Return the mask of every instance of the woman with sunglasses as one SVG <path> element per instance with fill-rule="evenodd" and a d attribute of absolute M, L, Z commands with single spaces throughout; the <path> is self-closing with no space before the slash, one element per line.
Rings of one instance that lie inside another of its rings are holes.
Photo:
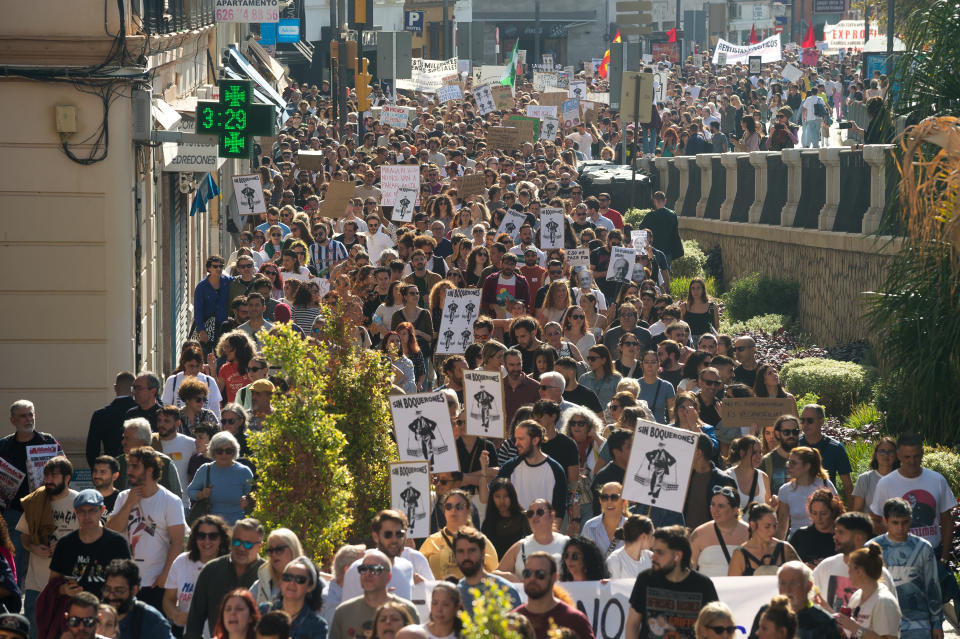
<path fill-rule="evenodd" d="M 217 328 L 228 318 L 228 291 L 233 278 L 223 274 L 225 263 L 224 259 L 218 255 L 213 255 L 207 258 L 205 265 L 207 276 L 196 285 L 194 296 L 194 322 L 193 329 L 205 352 L 210 352 L 218 341 Z"/>
<path fill-rule="evenodd" d="M 203 372 L 204 360 L 202 346 L 194 341 L 189 341 L 182 344 L 178 365 L 173 374 L 166 379 L 161 397 L 162 404 L 167 405 L 174 404 L 182 409 L 186 407 L 187 402 L 179 393 L 181 385 L 186 381 L 193 380 L 200 382 L 206 388 L 201 395 L 204 401 L 198 408 L 208 410 L 219 421 L 221 394 L 215 379 Z M 197 406 L 193 406 L 190 413 L 199 412 Z"/>
<path fill-rule="evenodd" d="M 304 555 L 301 543 L 294 532 L 287 528 L 279 528 L 269 533 L 264 545 L 264 551 L 267 556 L 267 561 L 260 566 L 257 573 L 257 580 L 250 586 L 250 591 L 254 596 L 258 605 L 276 600 L 281 595 L 282 575 L 285 568 L 294 558 Z"/>
<path fill-rule="evenodd" d="M 415 284 L 406 283 L 403 289 L 403 296 L 404 304 L 391 318 L 391 330 L 396 331 L 398 325 L 402 322 L 408 322 L 413 325 L 416 338 L 425 357 L 430 358 L 433 352 L 432 348 L 434 328 L 433 317 L 430 311 L 420 306 L 420 291 Z M 442 308 L 443 300 L 439 299 L 439 307 Z M 453 288 L 452 284 L 447 282 L 448 287 Z M 439 286 L 444 282 L 440 281 L 435 286 Z M 431 300 L 425 300 L 429 304 Z M 440 291 L 445 292 L 441 287 Z M 437 292 L 440 298 L 441 293 Z"/>
<path fill-rule="evenodd" d="M 583 536 L 576 535 L 570 537 L 563 549 L 559 580 L 563 582 L 576 581 L 597 581 L 610 578 L 603 553 L 595 542 Z"/>
<path fill-rule="evenodd" d="M 872 503 L 875 489 L 879 479 L 900 467 L 900 463 L 896 453 L 896 440 L 888 435 L 880 439 L 875 446 L 869 466 L 871 470 L 858 476 L 853 492 L 852 512 L 865 512 L 865 508 Z"/>
<path fill-rule="evenodd" d="M 174 627 L 175 632 L 182 633 L 185 626 L 197 576 L 206 563 L 229 552 L 230 534 L 227 525 L 221 517 L 214 515 L 204 515 L 193 522 L 187 545 L 187 551 L 180 554 L 172 563 L 164 586 L 163 611 Z"/>
<path fill-rule="evenodd" d="M 659 377 L 660 368 L 658 356 L 656 350 L 648 350 L 641 355 L 641 374 L 638 380 L 640 388 L 638 399 L 646 402 L 658 423 L 667 424 L 674 408 L 676 391 L 671 383 Z M 637 339 L 632 333 L 626 333 L 622 336 L 624 345 L 630 342 L 630 338 Z M 630 350 L 634 353 L 639 352 L 639 343 Z"/>
<path fill-rule="evenodd" d="M 587 358 L 587 363 L 590 370 L 579 377 L 578 382 L 596 394 L 602 406 L 608 404 L 615 393 L 622 376 L 614 371 L 612 359 L 609 351 L 606 346 L 600 344 L 590 347 Z"/>
<path fill-rule="evenodd" d="M 403 291 L 406 285 L 400 281 L 396 280 L 390 282 L 385 299 L 376 309 L 373 314 L 370 329 L 371 333 L 377 336 L 377 340 L 382 340 L 387 334 L 391 332 L 390 325 L 394 314 L 402 308 L 404 302 L 403 297 Z"/>
<path fill-rule="evenodd" d="M 571 305 L 567 309 L 560 321 L 563 331 L 562 335 L 563 339 L 575 345 L 580 354 L 596 344 L 596 333 L 590 329 L 590 325 L 586 318 L 586 314 L 583 308 L 578 305 Z"/>
<path fill-rule="evenodd" d="M 547 322 L 543 327 L 543 334 L 544 342 L 551 347 L 556 354 L 555 360 L 564 357 L 569 357 L 578 362 L 583 362 L 583 358 L 577 346 L 571 342 L 563 339 L 563 332 L 559 322 Z"/>
<path fill-rule="evenodd" d="M 808 498 L 817 490 L 824 488 L 837 495 L 836 489 L 823 468 L 820 454 L 817 449 L 804 446 L 797 446 L 792 449 L 786 462 L 787 472 L 791 479 L 778 490 L 778 516 L 781 520 L 778 530 L 780 538 L 786 538 L 800 528 L 809 524 L 810 520 L 806 507 Z"/>
<path fill-rule="evenodd" d="M 436 579 L 443 580 L 453 577 L 459 580 L 463 575 L 458 567 L 453 550 L 455 534 L 463 527 L 471 524 L 473 508 L 470 496 L 463 490 L 456 488 L 446 493 L 442 500 L 438 499 L 438 508 L 442 510 L 445 517 L 445 523 L 442 529 L 430 535 L 420 547 L 420 552 L 425 556 Z M 485 538 L 484 569 L 490 573 L 498 566 L 498 556 L 493 543 L 489 538 Z"/>
<path fill-rule="evenodd" d="M 683 378 L 677 387 L 677 392 L 685 392 L 696 393 L 699 389 L 698 377 L 701 370 L 710 366 L 710 362 L 713 358 L 710 354 L 702 351 L 698 351 L 691 354 L 683 365 L 682 374 Z"/>
<path fill-rule="evenodd" d="M 239 452 L 239 444 L 234 436 L 226 431 L 221 431 L 212 437 L 208 449 L 214 461 L 203 465 L 198 469 L 187 490 L 191 500 L 210 499 L 210 513 L 221 516 L 231 526 L 245 515 L 245 511 L 253 504 L 249 496 L 252 489 L 253 473 L 247 466 L 238 462 Z"/>
<path fill-rule="evenodd" d="M 193 436 L 194 429 L 201 424 L 208 424 L 219 429 L 219 417 L 213 412 L 204 406 L 209 403 L 210 387 L 196 378 L 188 378 L 182 383 L 177 391 L 179 402 L 183 406 L 180 410 L 180 432 L 189 436 Z M 218 400 L 217 412 L 221 411 Z M 217 388 L 215 382 L 212 388 Z"/>
<path fill-rule="evenodd" d="M 291 619 L 289 639 L 313 639 L 327 637 L 327 623 L 320 614 L 324 584 L 320 579 L 317 568 L 311 560 L 301 554 L 285 565 L 280 577 L 280 591 L 278 596 L 270 602 L 260 603 L 260 613 L 264 614 L 272 610 L 283 610 Z"/>
<path fill-rule="evenodd" d="M 573 440 L 578 450 L 579 477 L 576 489 L 579 494 L 580 513 L 583 520 L 587 520 L 600 513 L 593 510 L 594 492 L 592 486 L 596 473 L 604 467 L 606 460 L 600 455 L 605 441 L 600 433 L 603 429 L 603 424 L 592 410 L 579 406 L 564 410 L 561 415 L 561 423 L 558 429 Z"/>
<path fill-rule="evenodd" d="M 737 633 L 737 625 L 733 618 L 732 610 L 724 603 L 719 601 L 714 601 L 705 605 L 700 611 L 695 624 L 695 639 L 718 639 L 722 637 L 734 637 Z M 792 635 L 785 638 L 792 639 Z"/>
<path fill-rule="evenodd" d="M 798 560 L 799 558 L 794 548 L 787 542 L 776 536 L 778 525 L 777 515 L 769 505 L 761 503 L 753 503 L 748 511 L 747 516 L 750 534 L 750 538 L 731 553 L 728 576 L 775 575 L 779 566 L 788 561 Z"/>
<path fill-rule="evenodd" d="M 534 552 L 540 551 L 550 553 L 559 562 L 562 556 L 563 549 L 570 538 L 554 530 L 555 516 L 550 500 L 539 498 L 531 503 L 528 509 L 524 512 L 532 532 L 512 545 L 503 556 L 497 569 L 497 574 L 513 582 L 522 582 L 521 576 L 528 556 Z"/>
<path fill-rule="evenodd" d="M 716 485 L 709 501 L 710 520 L 695 528 L 691 536 L 691 567 L 708 576 L 727 576 L 733 552 L 750 538 L 750 528 L 740 517 L 740 496 L 733 487 Z"/>
<path fill-rule="evenodd" d="M 626 503 L 622 498 L 623 485 L 616 482 L 610 482 L 603 485 L 600 489 L 598 497 L 602 513 L 587 520 L 583 527 L 581 534 L 595 543 L 602 552 L 605 559 L 616 549 L 623 547 L 624 543 L 622 539 L 617 539 L 614 534 L 625 523 Z"/>
<path fill-rule="evenodd" d="M 638 574 L 652 566 L 652 552 L 650 548 L 652 544 L 654 528 L 653 522 L 647 516 L 631 514 L 625 520 L 623 525 L 615 531 L 614 538 L 623 541 L 623 545 L 611 553 L 606 559 L 606 563 L 611 579 L 635 579 Z"/>

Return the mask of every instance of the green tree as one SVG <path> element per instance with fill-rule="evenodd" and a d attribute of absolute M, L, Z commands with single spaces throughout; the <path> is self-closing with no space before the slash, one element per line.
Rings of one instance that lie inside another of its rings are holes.
<path fill-rule="evenodd" d="M 256 508 L 254 513 L 268 529 L 287 526 L 297 534 L 308 554 L 321 564 L 332 558 L 337 548 L 344 543 L 352 520 L 351 502 L 352 475 L 341 462 L 348 439 L 336 426 L 342 415 L 336 414 L 327 396 L 330 380 L 327 372 L 334 356 L 329 345 L 313 343 L 302 339 L 287 326 L 282 326 L 276 333 L 263 336 L 263 354 L 271 364 L 280 366 L 289 391 L 275 394 L 272 401 L 273 412 L 264 419 L 263 430 L 249 435 L 249 442 L 258 464 L 258 484 L 255 492 Z"/>
<path fill-rule="evenodd" d="M 494 583 L 487 583 L 486 592 L 482 592 L 476 588 L 472 589 L 473 601 L 473 614 L 472 618 L 465 610 L 460 612 L 460 618 L 463 623 L 461 635 L 464 639 L 522 639 L 522 635 L 511 627 L 507 614 L 513 607 L 511 600 L 507 593 L 506 588 Z"/>

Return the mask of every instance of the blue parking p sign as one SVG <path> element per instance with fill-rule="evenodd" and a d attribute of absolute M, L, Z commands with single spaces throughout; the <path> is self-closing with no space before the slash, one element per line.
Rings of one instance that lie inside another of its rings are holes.
<path fill-rule="evenodd" d="M 405 24 L 404 29 L 408 31 L 423 32 L 424 18 L 424 11 L 405 11 Z"/>

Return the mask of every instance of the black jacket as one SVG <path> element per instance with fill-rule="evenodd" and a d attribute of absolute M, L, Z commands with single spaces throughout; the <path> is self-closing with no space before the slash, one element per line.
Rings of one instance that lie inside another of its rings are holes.
<path fill-rule="evenodd" d="M 91 417 L 85 453 L 89 468 L 93 468 L 95 460 L 99 455 L 104 454 L 116 457 L 122 453 L 121 440 L 123 429 L 123 423 L 126 418 L 126 413 L 137 405 L 131 396 L 121 396 L 116 398 L 109 404 L 95 411 Z"/>

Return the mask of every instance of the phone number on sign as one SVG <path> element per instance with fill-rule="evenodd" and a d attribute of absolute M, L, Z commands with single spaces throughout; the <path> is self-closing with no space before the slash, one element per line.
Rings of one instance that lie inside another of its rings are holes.
<path fill-rule="evenodd" d="M 277 22 L 279 19 L 279 12 L 277 7 L 255 7 L 253 8 L 243 7 L 237 8 L 216 8 L 216 22 L 231 22 L 250 23 Z"/>

